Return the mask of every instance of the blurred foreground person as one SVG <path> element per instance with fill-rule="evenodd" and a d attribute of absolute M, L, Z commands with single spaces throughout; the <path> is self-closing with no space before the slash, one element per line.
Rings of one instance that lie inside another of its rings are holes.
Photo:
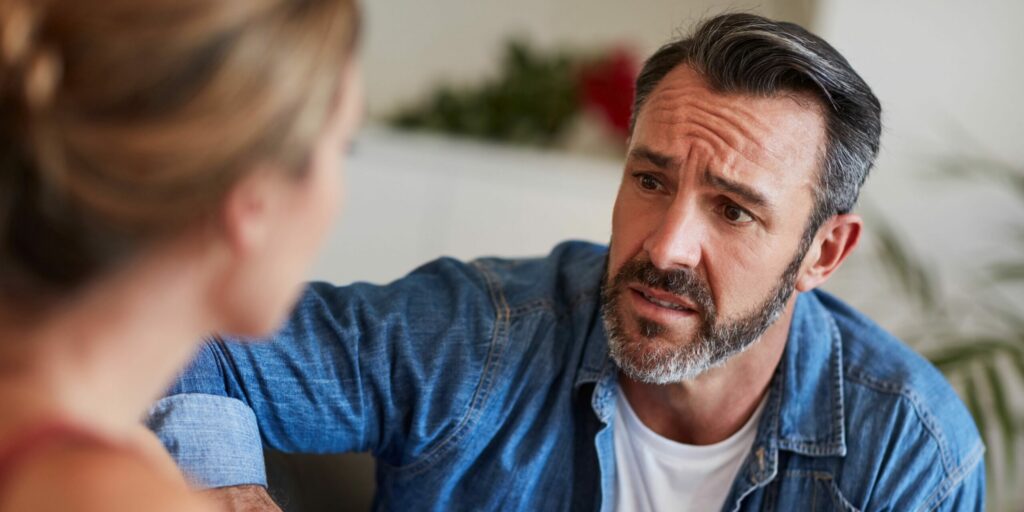
<path fill-rule="evenodd" d="M 301 291 L 301 281 L 337 208 L 341 160 L 362 110 L 359 71 L 353 56 L 359 14 L 353 0 L 0 0 L 0 511 L 150 511 L 209 510 L 212 504 L 191 491 L 157 441 L 139 424 L 148 406 L 167 388 L 206 335 L 216 332 L 242 337 L 264 336 L 279 327 Z"/>
<path fill-rule="evenodd" d="M 851 211 L 880 147 L 881 106 L 868 86 L 834 47 L 798 26 L 745 14 L 713 17 L 650 56 L 638 78 L 630 140 L 613 216 L 611 246 L 566 242 L 541 259 L 432 262 L 388 286 L 313 284 L 286 326 L 269 344 L 210 343 L 150 419 L 185 469 L 202 483 L 262 494 L 261 442 L 288 452 L 371 451 L 377 457 L 378 510 L 652 511 L 983 510 L 985 449 L 966 409 L 938 370 L 867 318 L 819 288 L 837 270 L 858 243 L 864 221 Z"/>

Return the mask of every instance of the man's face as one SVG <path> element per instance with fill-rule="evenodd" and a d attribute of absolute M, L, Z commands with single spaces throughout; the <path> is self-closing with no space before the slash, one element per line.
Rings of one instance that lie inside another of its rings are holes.
<path fill-rule="evenodd" d="M 650 95 L 637 118 L 613 215 L 613 232 L 608 269 L 602 297 L 604 319 L 613 357 L 627 376 L 650 384 L 691 380 L 712 367 L 718 366 L 756 341 L 787 305 L 806 249 L 801 242 L 813 205 L 812 188 L 817 176 L 825 141 L 825 123 L 813 100 L 803 97 L 760 98 L 743 95 L 725 95 L 709 90 L 701 77 L 685 65 L 670 72 Z"/>

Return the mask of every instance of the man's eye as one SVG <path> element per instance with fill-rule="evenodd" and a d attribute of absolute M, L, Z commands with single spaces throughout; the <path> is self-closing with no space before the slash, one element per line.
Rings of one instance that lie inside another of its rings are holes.
<path fill-rule="evenodd" d="M 661 184 L 656 178 L 649 174 L 638 174 L 637 179 L 639 180 L 639 184 L 643 189 L 651 191 L 656 191 L 661 188 Z"/>
<path fill-rule="evenodd" d="M 754 219 L 747 211 L 740 207 L 732 204 L 728 204 L 723 207 L 722 212 L 725 218 L 730 222 L 738 224 L 742 224 L 754 221 Z"/>

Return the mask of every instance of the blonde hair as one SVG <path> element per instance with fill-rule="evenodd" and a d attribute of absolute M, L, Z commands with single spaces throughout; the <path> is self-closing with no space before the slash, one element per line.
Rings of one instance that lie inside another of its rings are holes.
<path fill-rule="evenodd" d="M 215 210 L 229 188 L 258 164 L 276 164 L 301 177 L 315 140 L 336 108 L 343 66 L 353 48 L 358 30 L 356 0 L 0 0 L 0 298 L 19 300 L 28 295 L 54 296 L 73 290 L 131 256 L 145 244 L 197 222 Z"/>

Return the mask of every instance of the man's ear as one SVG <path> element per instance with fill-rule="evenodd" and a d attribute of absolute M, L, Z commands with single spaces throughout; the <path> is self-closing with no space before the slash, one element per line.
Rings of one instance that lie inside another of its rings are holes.
<path fill-rule="evenodd" d="M 801 292 L 809 291 L 823 284 L 842 263 L 857 245 L 861 234 L 863 222 L 859 215 L 851 214 L 843 214 L 835 216 L 827 221 L 819 229 L 812 243 L 805 256 L 802 268 L 795 285 L 796 289 Z"/>
<path fill-rule="evenodd" d="M 225 240 L 231 252 L 237 256 L 244 256 L 271 242 L 271 223 L 275 197 L 273 191 L 276 184 L 272 173 L 265 170 L 256 170 L 235 183 L 228 192 L 222 204 L 221 215 L 221 223 Z"/>

